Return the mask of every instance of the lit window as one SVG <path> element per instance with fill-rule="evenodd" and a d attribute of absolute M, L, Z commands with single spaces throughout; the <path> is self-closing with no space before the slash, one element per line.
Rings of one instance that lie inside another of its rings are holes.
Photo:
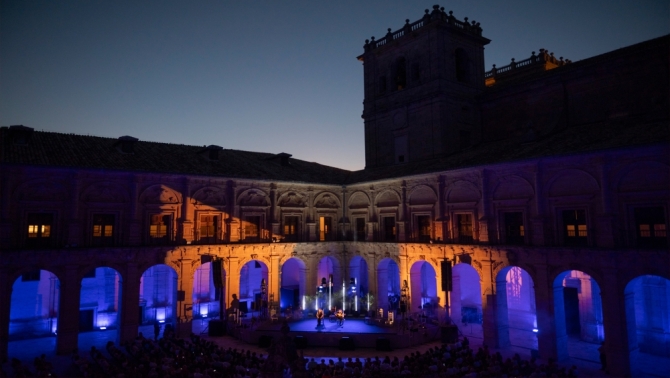
<path fill-rule="evenodd" d="M 49 247 L 51 240 L 51 233 L 53 221 L 53 214 L 36 213 L 28 215 L 27 224 L 27 247 Z"/>
<path fill-rule="evenodd" d="M 563 225 L 565 234 L 564 241 L 565 245 L 580 246 L 588 245 L 588 228 L 586 222 L 586 214 L 585 210 L 563 210 L 562 215 Z"/>

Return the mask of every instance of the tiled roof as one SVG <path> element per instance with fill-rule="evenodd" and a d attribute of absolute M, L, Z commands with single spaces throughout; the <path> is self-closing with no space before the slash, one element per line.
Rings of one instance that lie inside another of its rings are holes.
<path fill-rule="evenodd" d="M 210 160 L 206 154 L 201 154 L 204 147 L 140 141 L 136 142 L 132 154 L 121 153 L 117 148 L 118 139 L 51 132 L 33 131 L 27 145 L 18 145 L 9 140 L 9 127 L 1 127 L 0 132 L 0 163 L 58 167 L 72 167 L 88 169 L 105 169 L 125 171 L 169 173 L 224 177 L 331 184 L 340 184 L 345 181 L 349 171 L 297 159 L 290 159 L 290 165 L 285 166 L 281 165 L 281 155 L 226 149 L 219 151 L 219 160 Z"/>

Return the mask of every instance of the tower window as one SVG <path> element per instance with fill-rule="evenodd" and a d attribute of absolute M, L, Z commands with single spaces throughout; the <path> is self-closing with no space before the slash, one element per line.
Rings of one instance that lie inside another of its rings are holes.
<path fill-rule="evenodd" d="M 385 76 L 381 76 L 380 78 L 379 76 L 379 81 L 378 85 L 379 89 L 379 93 L 382 94 L 386 92 L 387 88 L 386 82 L 386 78 Z"/>
<path fill-rule="evenodd" d="M 401 90 L 405 88 L 407 83 L 406 65 L 406 61 L 404 57 L 400 57 L 396 62 L 396 69 L 395 82 L 397 90 Z"/>
<path fill-rule="evenodd" d="M 458 48 L 455 52 L 455 61 L 456 77 L 457 81 L 466 83 L 470 81 L 469 63 L 469 59 L 464 49 Z"/>

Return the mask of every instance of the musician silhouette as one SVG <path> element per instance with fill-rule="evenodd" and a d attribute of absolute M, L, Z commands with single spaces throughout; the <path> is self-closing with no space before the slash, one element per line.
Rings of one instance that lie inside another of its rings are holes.
<path fill-rule="evenodd" d="M 323 325 L 324 313 L 323 309 L 318 309 L 317 314 L 316 312 L 317 324 L 317 329 L 321 328 Z"/>

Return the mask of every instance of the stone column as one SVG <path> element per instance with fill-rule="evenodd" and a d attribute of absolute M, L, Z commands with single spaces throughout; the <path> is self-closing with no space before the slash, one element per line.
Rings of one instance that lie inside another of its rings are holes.
<path fill-rule="evenodd" d="M 495 290 L 487 289 L 483 292 L 483 333 L 484 343 L 495 348 L 504 348 L 510 345 L 509 332 L 509 326 L 507 302 L 506 287 L 506 275 L 503 275 L 494 281 Z M 491 285 L 492 278 L 490 273 L 497 261 L 492 260 L 481 260 L 484 285 Z"/>
<path fill-rule="evenodd" d="M 8 357 L 8 344 L 10 320 L 10 316 L 11 298 L 13 286 L 9 273 L 6 268 L 0 268 L 0 360 L 3 360 Z"/>
<path fill-rule="evenodd" d="M 189 257 L 183 257 L 180 259 L 179 286 L 179 290 L 184 291 L 184 301 L 179 302 L 177 310 L 178 317 L 177 332 L 180 337 L 188 337 L 192 331 L 193 301 L 193 279 L 194 275 L 193 266 L 195 262 Z"/>
<path fill-rule="evenodd" d="M 546 222 L 544 211 L 544 204 L 545 196 L 541 193 L 543 192 L 542 173 L 542 167 L 540 162 L 538 162 L 536 168 L 534 180 L 535 188 L 535 193 L 533 205 L 535 211 L 531 210 L 531 215 L 528 217 L 530 221 L 530 235 L 528 239 L 532 245 L 542 246 L 543 245 L 548 245 L 547 232 L 549 231 L 545 229 L 545 224 L 552 224 L 552 222 Z"/>
<path fill-rule="evenodd" d="M 136 263 L 129 261 L 126 265 L 126 273 L 122 276 L 121 289 L 122 294 L 121 297 L 120 320 L 119 322 L 120 330 L 119 334 L 121 342 L 133 340 L 138 333 L 139 322 L 138 311 L 140 296 L 140 282 L 141 276 Z"/>
<path fill-rule="evenodd" d="M 81 279 L 78 274 L 77 270 L 78 266 L 72 265 L 67 265 L 65 271 L 65 273 L 61 282 L 60 291 L 60 298 L 57 335 L 56 340 L 56 350 L 57 354 L 62 355 L 70 354 L 78 346 L 79 318 L 81 283 Z"/>
<path fill-rule="evenodd" d="M 482 201 L 481 199 L 482 213 L 478 221 L 479 231 L 478 239 L 480 243 L 489 244 L 493 241 L 494 243 L 496 234 L 493 224 L 493 218 L 490 212 L 491 201 L 489 177 L 489 171 L 483 168 L 480 173 L 481 179 L 481 183 Z"/>
<path fill-rule="evenodd" d="M 537 274 L 533 277 L 535 296 L 537 325 L 538 349 L 540 357 L 544 359 L 550 358 L 557 359 L 563 359 L 567 358 L 567 335 L 565 332 L 565 322 L 563 321 L 563 329 L 562 333 L 558 335 L 560 344 L 566 346 L 564 351 L 566 354 L 559 354 L 557 348 L 557 342 L 556 317 L 561 316 L 561 319 L 565 319 L 563 303 L 563 287 L 561 283 L 555 288 L 548 275 L 548 267 L 544 264 L 535 264 Z M 556 294 L 560 296 L 556 302 L 554 300 Z M 560 305 L 557 303 L 560 299 Z"/>
<path fill-rule="evenodd" d="M 274 294 L 274 299 L 277 305 L 280 303 L 280 297 L 281 273 L 279 265 L 279 260 L 280 256 L 274 254 L 270 256 L 270 266 L 268 270 L 268 297 L 269 299 L 271 294 Z"/>
<path fill-rule="evenodd" d="M 229 216 L 228 220 L 229 242 L 238 242 L 241 237 L 241 227 L 240 210 L 237 201 L 236 183 L 232 180 L 228 180 L 228 184 Z"/>
<path fill-rule="evenodd" d="M 631 371 L 630 358 L 631 354 L 635 355 L 638 351 L 635 329 L 635 304 L 632 297 L 634 293 L 626 293 L 624 298 L 622 298 L 623 289 L 621 280 L 619 279 L 617 270 L 604 268 L 603 273 L 603 283 L 601 291 L 603 310 L 603 321 L 606 334 L 605 349 L 608 373 L 612 376 L 629 376 L 635 373 Z"/>
<path fill-rule="evenodd" d="M 600 175 L 600 195 L 601 199 L 602 213 L 596 216 L 597 227 L 596 240 L 597 247 L 614 247 L 617 243 L 617 239 L 624 240 L 622 235 L 617 236 L 616 229 L 616 218 L 612 208 L 612 195 L 615 191 L 611 187 L 609 173 L 611 170 L 611 166 L 608 162 L 609 158 L 603 157 L 600 162 L 599 177 Z"/>
<path fill-rule="evenodd" d="M 228 281 L 227 286 L 228 290 L 226 290 L 227 298 L 226 297 L 227 304 L 227 308 L 231 308 L 232 294 L 235 294 L 239 300 L 240 294 L 240 273 L 239 258 L 237 254 L 241 248 L 239 247 L 233 247 L 233 251 L 235 255 L 228 258 L 227 260 L 228 268 L 227 275 Z M 269 298 L 269 288 L 268 290 L 268 300 Z"/>
<path fill-rule="evenodd" d="M 66 244 L 73 246 L 80 246 L 84 244 L 82 228 L 82 221 L 79 215 L 79 208 L 81 185 L 79 174 L 74 173 L 70 179 L 71 186 L 69 194 L 70 195 L 69 202 L 68 236 Z"/>

